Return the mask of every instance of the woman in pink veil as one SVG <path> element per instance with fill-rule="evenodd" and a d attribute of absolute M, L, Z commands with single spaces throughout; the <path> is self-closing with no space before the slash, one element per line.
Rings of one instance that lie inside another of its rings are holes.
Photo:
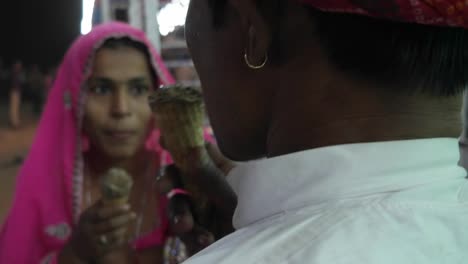
<path fill-rule="evenodd" d="M 93 258 L 92 245 L 80 245 L 82 252 L 70 252 L 75 238 L 81 230 L 85 215 L 93 221 L 100 217 L 104 218 L 102 211 L 91 216 L 87 212 L 99 205 L 100 197 L 97 176 L 110 167 L 121 166 L 134 176 L 134 187 L 127 207 L 108 209 L 106 217 L 119 215 L 121 223 L 128 220 L 130 228 L 125 231 L 132 240 L 128 249 L 109 253 L 110 257 L 103 256 L 99 263 L 128 263 L 129 258 L 134 259 L 129 263 L 157 263 L 161 257 L 162 247 L 168 228 L 165 199 L 155 194 L 153 181 L 161 167 L 169 161 L 169 156 L 159 145 L 158 133 L 152 121 L 145 85 L 155 88 L 159 85 L 172 84 L 174 81 L 143 32 L 122 23 L 110 23 L 96 27 L 91 33 L 77 39 L 65 56 L 50 94 L 32 146 L 17 179 L 16 190 L 12 208 L 0 234 L 0 263 L 82 263 L 97 262 Z M 142 79 L 128 80 L 138 67 L 143 53 L 150 81 Z M 103 112 L 111 97 L 111 93 L 120 95 L 114 98 L 109 113 Z M 96 240 L 104 245 L 112 242 L 110 237 L 100 236 Z M 133 66 L 125 68 L 118 61 Z M 116 78 L 106 79 L 107 74 Z"/>

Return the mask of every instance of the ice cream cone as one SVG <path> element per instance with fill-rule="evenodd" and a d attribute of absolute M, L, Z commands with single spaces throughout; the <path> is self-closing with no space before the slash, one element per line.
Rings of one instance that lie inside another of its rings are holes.
<path fill-rule="evenodd" d="M 127 203 L 129 198 L 131 189 L 133 184 L 133 180 L 127 172 L 122 169 L 116 168 L 112 168 L 103 176 L 101 184 L 102 200 L 104 204 L 109 205 L 121 205 Z"/>
<path fill-rule="evenodd" d="M 192 149 L 204 146 L 203 124 L 205 115 L 204 114 L 203 100 L 200 92 L 190 87 L 172 86 L 167 86 L 157 90 L 152 97 L 151 104 L 157 124 L 160 129 L 164 139 L 165 146 L 171 153 L 176 163 L 188 152 Z"/>

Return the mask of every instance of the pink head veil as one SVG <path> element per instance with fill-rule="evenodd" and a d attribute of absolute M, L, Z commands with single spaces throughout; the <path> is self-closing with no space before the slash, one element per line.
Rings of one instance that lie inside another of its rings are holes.
<path fill-rule="evenodd" d="M 88 34 L 77 39 L 66 54 L 50 93 L 31 148 L 17 179 L 16 191 L 11 211 L 0 235 L 0 263 L 37 263 L 42 259 L 46 264 L 50 253 L 49 259 L 53 259 L 53 251 L 61 248 L 68 238 L 71 232 L 71 228 L 77 221 L 80 213 L 82 186 L 82 175 L 81 126 L 83 98 L 82 87 L 84 82 L 90 74 L 92 59 L 96 50 L 107 40 L 111 38 L 128 37 L 145 45 L 150 53 L 152 66 L 158 78 L 159 84 L 172 84 L 174 81 L 157 53 L 143 32 L 126 24 L 115 22 L 98 26 Z"/>

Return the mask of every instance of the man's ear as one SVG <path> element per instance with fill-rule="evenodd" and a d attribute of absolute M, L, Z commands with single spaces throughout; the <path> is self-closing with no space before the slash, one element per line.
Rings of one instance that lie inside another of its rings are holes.
<path fill-rule="evenodd" d="M 260 12 L 254 0 L 230 0 L 231 4 L 240 17 L 244 34 L 243 39 L 246 39 L 245 47 L 245 51 L 247 58 L 252 65 L 260 65 L 264 62 L 271 44 L 271 29 L 269 24 L 262 14 Z"/>

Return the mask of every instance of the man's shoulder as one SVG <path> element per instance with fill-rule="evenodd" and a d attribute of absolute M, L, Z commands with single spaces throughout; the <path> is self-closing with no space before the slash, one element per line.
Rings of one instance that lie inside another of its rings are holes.
<path fill-rule="evenodd" d="M 380 264 L 391 263 L 461 263 L 462 258 L 466 260 L 468 253 L 464 248 L 468 248 L 468 229 L 464 228 L 463 220 L 468 216 L 455 215 L 455 211 L 446 216 L 441 216 L 438 212 L 430 211 L 425 204 L 407 204 L 379 199 L 369 203 L 358 203 L 351 206 L 343 206 L 319 211 L 298 210 L 257 223 L 242 229 L 216 243 L 211 247 L 194 257 L 188 264 L 209 263 L 220 263 L 224 264 L 237 263 L 254 264 L 312 263 L 316 264 L 327 263 L 376 263 Z"/>

